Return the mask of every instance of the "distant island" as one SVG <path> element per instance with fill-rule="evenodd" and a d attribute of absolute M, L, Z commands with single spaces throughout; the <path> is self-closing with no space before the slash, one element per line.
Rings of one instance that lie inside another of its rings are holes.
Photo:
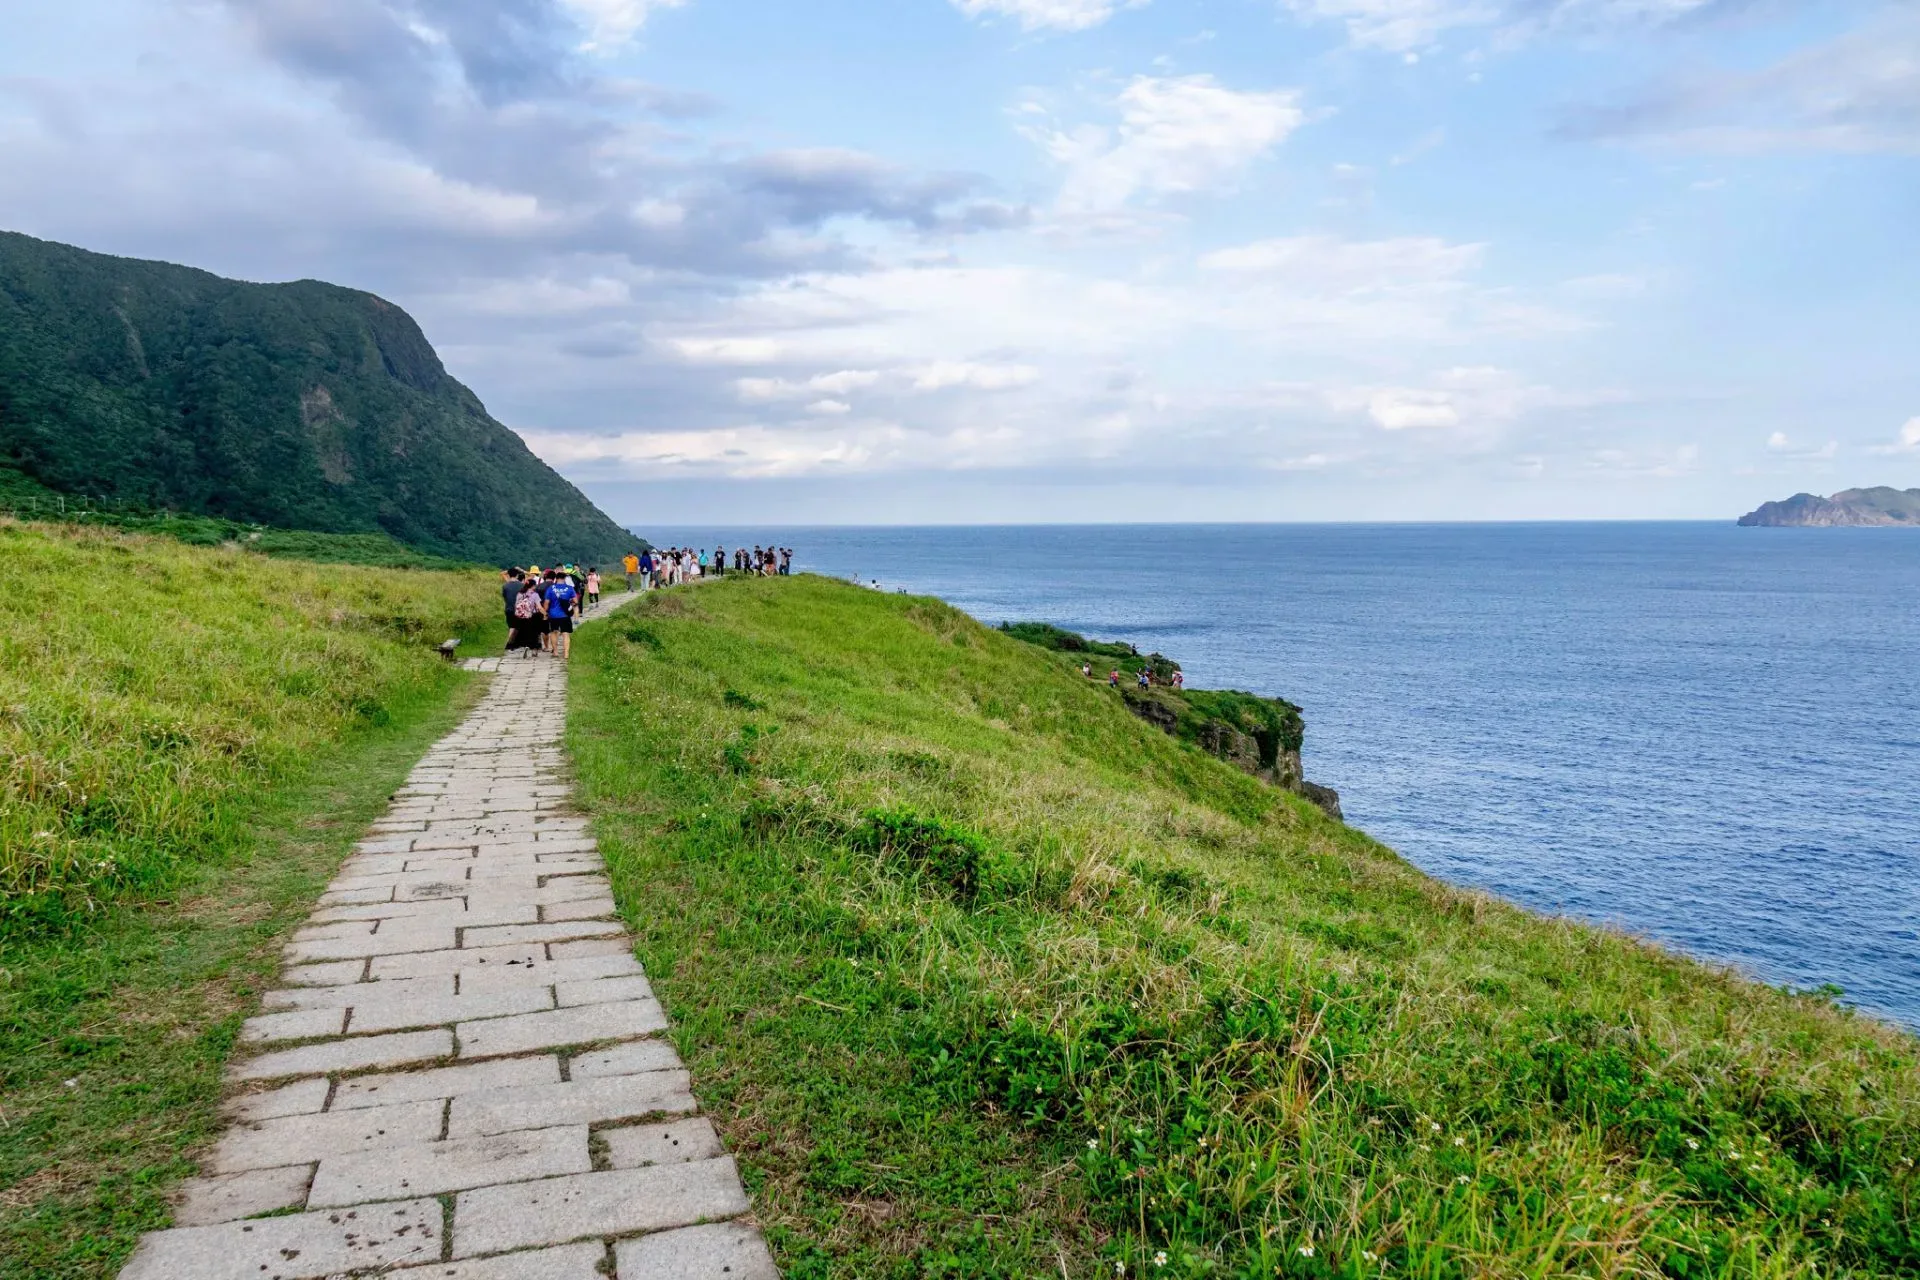
<path fill-rule="evenodd" d="M 1920 488 L 1904 490 L 1882 487 L 1846 490 L 1827 497 L 1802 492 L 1782 501 L 1769 502 L 1738 519 L 1738 525 L 1744 527 L 1920 527 Z"/>

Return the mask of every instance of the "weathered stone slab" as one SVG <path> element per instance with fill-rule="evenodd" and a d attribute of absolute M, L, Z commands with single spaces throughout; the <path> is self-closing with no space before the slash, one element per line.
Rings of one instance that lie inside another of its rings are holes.
<path fill-rule="evenodd" d="M 634 1041 L 576 1055 L 569 1060 L 568 1075 L 574 1080 L 648 1072 L 683 1069 L 683 1064 L 674 1046 L 668 1040 L 655 1038 Z"/>
<path fill-rule="evenodd" d="M 467 928 L 463 935 L 466 945 L 480 947 L 495 945 L 518 945 L 539 944 L 602 936 L 624 935 L 624 926 L 617 920 L 583 920 L 549 923 Z"/>
<path fill-rule="evenodd" d="M 451 926 L 441 925 L 430 928 L 406 930 L 355 937 L 325 938 L 289 943 L 284 951 L 289 963 L 303 963 L 451 949 L 455 946 L 455 929 Z"/>
<path fill-rule="evenodd" d="M 714 1223 L 658 1233 L 616 1243 L 617 1273 L 621 1280 L 780 1280 L 780 1274 L 759 1231 L 740 1223 Z"/>
<path fill-rule="evenodd" d="M 344 1008 L 321 1008 L 299 1009 L 256 1016 L 243 1023 L 239 1037 L 241 1043 L 260 1043 L 309 1039 L 341 1035 L 346 1017 Z"/>
<path fill-rule="evenodd" d="M 544 961 L 528 965 L 479 967 L 461 970 L 458 978 L 462 995 L 513 986 L 542 985 L 585 982 L 607 978 L 644 977 L 644 972 L 638 961 L 628 953 L 568 960 Z"/>
<path fill-rule="evenodd" d="M 456 1196 L 453 1237 L 455 1257 L 466 1257 L 535 1245 L 563 1243 L 590 1237 L 654 1231 L 740 1215 L 749 1207 L 731 1157 L 643 1169 L 600 1172 L 466 1191 Z"/>
<path fill-rule="evenodd" d="M 587 1006 L 462 1023 L 456 1029 L 462 1059 L 526 1052 L 530 1050 L 644 1036 L 664 1029 L 668 1025 L 660 1006 L 651 1000 Z"/>
<path fill-rule="evenodd" d="M 418 1195 L 437 1195 L 481 1186 L 588 1172 L 592 1167 L 585 1124 L 570 1127 L 530 1129 L 482 1137 L 460 1138 L 321 1159 L 308 1202 L 311 1207 L 339 1206 Z"/>
<path fill-rule="evenodd" d="M 585 1079 L 555 1084 L 503 1088 L 455 1096 L 449 1113 L 448 1132 L 452 1138 L 573 1124 L 592 1124 L 646 1116 L 686 1114 L 697 1110 L 685 1071 L 662 1071 L 636 1075 Z"/>
<path fill-rule="evenodd" d="M 354 1033 L 390 1031 L 411 1027 L 438 1025 L 551 1009 L 555 1002 L 545 987 L 522 987 L 475 994 L 436 998 L 413 998 L 356 1005 L 347 1024 L 348 1031 Z"/>
<path fill-rule="evenodd" d="M 558 1004 L 563 1007 L 610 1003 L 626 1000 L 651 1000 L 654 996 L 645 976 L 625 976 L 584 981 L 562 982 L 555 985 Z"/>
<path fill-rule="evenodd" d="M 175 1227 L 201 1226 L 238 1220 L 302 1205 L 314 1167 L 311 1163 L 279 1168 L 254 1170 L 216 1176 L 189 1179 L 181 1185 L 173 1215 Z"/>
<path fill-rule="evenodd" d="M 616 912 L 616 906 L 611 894 L 598 894 L 540 906 L 540 917 L 543 922 L 571 921 L 613 916 Z"/>
<path fill-rule="evenodd" d="M 267 1079 L 303 1075 L 315 1075 L 377 1067 L 394 1067 L 453 1056 L 453 1036 L 444 1029 L 364 1037 L 298 1047 L 265 1054 L 229 1068 L 231 1077 L 238 1079 Z"/>
<path fill-rule="evenodd" d="M 341 1273 L 429 1260 L 439 1256 L 442 1210 L 437 1200 L 420 1199 L 350 1211 L 325 1211 L 243 1222 L 162 1231 L 144 1235 L 119 1280 L 318 1280 Z"/>
<path fill-rule="evenodd" d="M 558 1057 L 552 1054 L 521 1058 L 506 1058 L 458 1066 L 356 1077 L 340 1083 L 335 1093 L 331 1111 L 452 1097 L 514 1086 L 559 1084 L 561 1076 Z"/>
<path fill-rule="evenodd" d="M 454 996 L 456 981 L 452 974 L 369 982 L 359 982 L 337 986 L 281 989 L 265 993 L 262 1001 L 270 1008 L 342 1008 L 408 999 L 425 999 Z"/>
<path fill-rule="evenodd" d="M 343 961 L 291 965 L 284 969 L 281 976 L 282 982 L 289 986 L 322 986 L 339 985 L 361 981 L 368 964 L 363 958 Z"/>
<path fill-rule="evenodd" d="M 549 944 L 548 955 L 555 960 L 619 954 L 631 955 L 633 943 L 629 937 L 618 937 L 596 938 Z"/>
<path fill-rule="evenodd" d="M 491 1258 L 464 1260 L 390 1272 L 391 1280 L 606 1280 L 599 1267 L 605 1253 L 603 1245 L 593 1242 L 496 1256 Z"/>
<path fill-rule="evenodd" d="M 371 966 L 372 977 L 382 980 L 417 976 L 458 974 L 472 968 L 508 968 L 545 962 L 544 948 L 536 944 L 519 946 L 471 947 L 455 950 L 417 953 L 375 958 Z"/>
<path fill-rule="evenodd" d="M 336 889 L 330 888 L 319 900 L 319 905 L 324 907 L 360 903 L 374 903 L 391 900 L 393 896 L 392 885 Z"/>
<path fill-rule="evenodd" d="M 239 1095 L 224 1104 L 223 1111 L 235 1121 L 256 1122 L 292 1115 L 317 1113 L 326 1107 L 330 1085 L 325 1078 L 298 1081 L 278 1088 Z"/>
<path fill-rule="evenodd" d="M 211 1172 L 220 1174 L 309 1162 L 337 1154 L 432 1141 L 440 1137 L 443 1109 L 437 1100 L 349 1111 L 292 1116 L 229 1128 L 216 1145 L 205 1166 Z"/>
<path fill-rule="evenodd" d="M 682 1120 L 605 1130 L 600 1134 L 607 1144 L 610 1166 L 616 1169 L 648 1167 L 652 1165 L 690 1162 L 714 1158 L 725 1154 L 723 1145 L 711 1122 L 703 1116 Z"/>

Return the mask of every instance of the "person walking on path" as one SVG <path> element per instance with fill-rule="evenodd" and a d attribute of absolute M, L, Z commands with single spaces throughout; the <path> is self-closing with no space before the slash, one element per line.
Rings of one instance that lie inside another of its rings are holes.
<path fill-rule="evenodd" d="M 503 570 L 501 588 L 506 623 L 510 630 L 513 625 L 515 604 L 524 587 L 524 572 L 517 567 Z"/>
<path fill-rule="evenodd" d="M 586 579 L 586 603 L 588 607 L 598 604 L 601 596 L 601 579 L 596 567 L 589 567 Z"/>
<path fill-rule="evenodd" d="M 508 653 L 519 649 L 527 659 L 544 646 L 546 606 L 536 582 L 524 580 L 517 583 L 519 592 L 510 610 L 510 632 L 507 647 Z"/>
<path fill-rule="evenodd" d="M 713 573 L 715 577 L 724 577 L 726 573 L 727 559 L 727 553 L 724 544 L 716 547 L 713 556 Z"/>
<path fill-rule="evenodd" d="M 624 558 L 623 562 L 628 592 L 632 593 L 635 589 L 635 580 L 641 565 L 640 557 L 629 551 Z"/>
<path fill-rule="evenodd" d="M 639 560 L 641 589 L 646 590 L 652 588 L 655 563 L 652 551 L 649 549 L 640 556 Z"/>
<path fill-rule="evenodd" d="M 574 609 L 578 599 L 578 593 L 570 579 L 563 575 L 556 575 L 555 580 L 546 590 L 548 627 L 550 634 L 552 651 L 563 660 L 570 656 L 570 641 L 574 626 Z"/>

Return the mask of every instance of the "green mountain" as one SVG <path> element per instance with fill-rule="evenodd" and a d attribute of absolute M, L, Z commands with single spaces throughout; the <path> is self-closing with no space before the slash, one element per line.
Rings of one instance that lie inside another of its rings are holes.
<path fill-rule="evenodd" d="M 1900 490 L 1885 486 L 1846 490 L 1826 498 L 1802 492 L 1782 501 L 1765 503 L 1758 509 L 1739 518 L 1738 525 L 1748 527 L 1920 527 L 1920 489 Z"/>
<path fill-rule="evenodd" d="M 637 541 L 492 418 L 471 391 L 449 375 L 419 327 L 403 310 L 373 295 L 319 282 L 248 284 L 172 264 L 111 257 L 0 231 L 0 466 L 57 491 L 289 528 L 338 533 L 383 533 L 436 554 L 490 562 L 614 559 Z"/>

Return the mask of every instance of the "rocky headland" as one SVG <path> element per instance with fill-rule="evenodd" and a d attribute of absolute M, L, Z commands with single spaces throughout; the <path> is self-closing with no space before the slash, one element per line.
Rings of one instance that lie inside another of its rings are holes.
<path fill-rule="evenodd" d="M 1920 527 L 1920 488 L 1904 490 L 1882 486 L 1870 488 L 1846 490 L 1827 497 L 1802 492 L 1782 501 L 1769 502 L 1738 519 L 1738 525 L 1744 527 Z"/>

